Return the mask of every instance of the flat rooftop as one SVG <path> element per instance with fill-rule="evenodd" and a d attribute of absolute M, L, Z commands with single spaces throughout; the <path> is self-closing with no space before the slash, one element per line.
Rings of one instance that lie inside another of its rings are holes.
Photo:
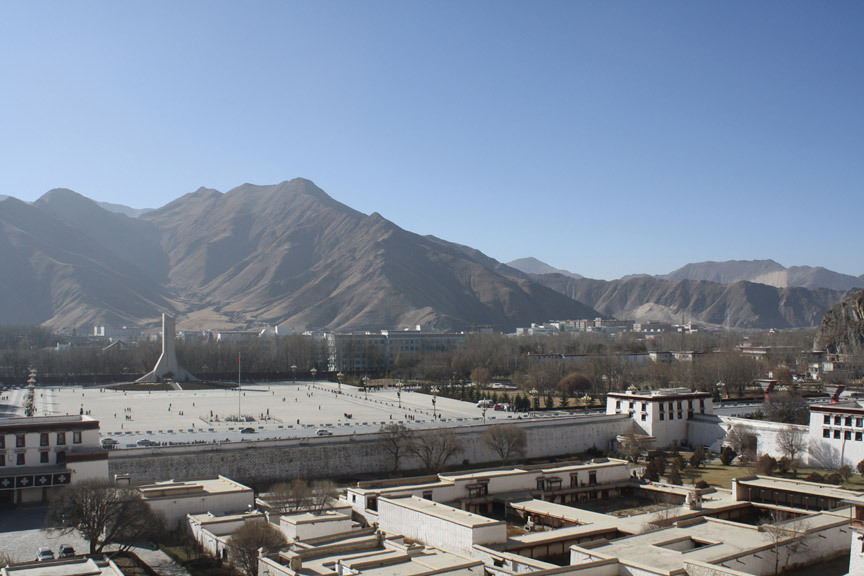
<path fill-rule="evenodd" d="M 760 530 L 755 526 L 710 518 L 705 518 L 700 521 L 689 522 L 653 532 L 627 537 L 585 551 L 607 558 L 618 558 L 621 562 L 638 567 L 645 567 L 668 574 L 680 570 L 685 559 L 717 564 L 733 560 L 737 557 L 773 547 L 775 543 L 771 534 Z M 802 519 L 804 529 L 810 530 L 847 523 L 848 519 L 839 514 L 819 513 Z"/>
<path fill-rule="evenodd" d="M 504 525 L 504 522 L 491 519 L 443 504 L 414 496 L 402 498 L 384 499 L 379 500 L 379 507 L 381 502 L 387 502 L 391 504 L 412 510 L 467 527 L 473 528 L 485 526 L 500 525 Z"/>
<path fill-rule="evenodd" d="M 841 500 L 864 498 L 864 492 L 851 491 L 836 486 L 799 480 L 764 476 L 757 476 L 734 479 L 738 486 L 794 492 L 819 497 L 823 497 Z"/>
<path fill-rule="evenodd" d="M 140 485 L 136 487 L 145 500 L 166 499 L 172 499 L 188 497 L 200 497 L 204 495 L 227 494 L 227 493 L 246 492 L 252 493 L 252 489 L 220 475 L 216 478 L 199 479 L 176 482 L 172 480 L 150 484 Z"/>
<path fill-rule="evenodd" d="M 83 559 L 77 558 L 45 562 L 31 563 L 24 565 L 0 568 L 0 573 L 4 576 L 104 576 L 123 576 L 122 572 L 110 561 L 97 562 L 90 558 Z"/>

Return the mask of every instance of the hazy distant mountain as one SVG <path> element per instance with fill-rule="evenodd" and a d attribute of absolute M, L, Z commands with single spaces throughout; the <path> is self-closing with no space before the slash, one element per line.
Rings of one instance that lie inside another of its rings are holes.
<path fill-rule="evenodd" d="M 604 314 L 623 319 L 676 323 L 692 321 L 700 324 L 730 328 L 754 328 L 761 329 L 817 326 L 828 309 L 843 298 L 844 293 L 825 289 L 781 288 L 743 281 L 726 284 L 704 281 L 679 280 L 674 281 L 645 276 L 634 277 L 626 280 L 607 281 L 587 279 L 573 279 L 557 274 L 531 275 L 536 280 L 596 309 Z"/>
<path fill-rule="evenodd" d="M 547 270 L 552 267 L 528 258 L 505 265 L 473 248 L 405 231 L 376 213 L 367 216 L 336 201 L 307 180 L 297 179 L 274 186 L 243 185 L 226 193 L 203 188 L 136 218 L 108 209 L 70 190 L 56 188 L 32 204 L 9 198 L 0 202 L 0 323 L 43 323 L 55 327 L 105 323 L 155 323 L 163 311 L 176 313 L 183 328 L 287 324 L 300 328 L 339 329 L 377 329 L 419 325 L 456 329 L 487 325 L 502 330 L 550 319 L 593 318 L 602 314 L 637 320 L 692 321 L 730 327 L 777 328 L 817 325 L 827 310 L 842 299 L 845 293 L 826 289 L 784 288 L 733 280 L 738 273 L 729 262 L 716 278 L 728 284 L 698 280 L 668 280 L 643 276 L 608 282 L 555 273 L 530 274 L 516 268 Z M 797 270 L 766 262 L 749 265 L 749 273 L 763 277 L 781 272 L 791 278 Z M 694 265 L 689 274 L 709 274 L 710 263 Z"/>
<path fill-rule="evenodd" d="M 827 288 L 833 290 L 845 291 L 857 288 L 864 288 L 864 278 L 839 273 L 820 267 L 801 266 L 785 267 L 775 261 L 770 260 L 737 261 L 715 262 L 711 261 L 689 264 L 668 274 L 658 277 L 669 280 L 704 280 L 726 284 L 741 281 L 747 281 L 781 287 Z"/>
<path fill-rule="evenodd" d="M 506 264 L 509 266 L 527 274 L 550 274 L 554 273 L 561 274 L 568 277 L 575 278 L 584 278 L 581 275 L 564 270 L 555 268 L 533 257 L 527 257 L 514 260 Z"/>
<path fill-rule="evenodd" d="M 98 222 L 84 218 L 84 227 L 78 227 L 54 215 L 64 212 L 69 221 L 75 220 L 90 207 L 105 212 L 85 197 L 67 195 L 65 191 L 53 191 L 32 205 L 10 197 L 0 204 L 0 323 L 49 323 L 55 326 L 72 326 L 95 322 L 127 323 L 156 318 L 161 311 L 175 311 L 176 305 L 168 290 L 134 264 L 103 244 L 106 239 L 99 237 Z M 118 237 L 114 247 L 124 244 L 124 238 Z"/>
<path fill-rule="evenodd" d="M 149 208 L 138 209 L 123 205 L 107 202 L 95 202 L 101 207 L 108 211 L 128 216 L 132 218 L 137 218 L 144 214 L 153 211 L 153 209 Z"/>
<path fill-rule="evenodd" d="M 473 249 L 407 232 L 377 214 L 367 216 L 335 201 L 309 181 L 297 179 L 274 186 L 243 185 L 225 194 L 203 188 L 135 219 L 107 210 L 77 193 L 63 189 L 52 190 L 31 205 L 9 198 L 0 207 L 0 322 L 45 323 L 56 327 L 98 322 L 154 322 L 163 310 L 180 314 L 181 325 L 192 327 L 242 326 L 263 323 L 327 329 L 369 329 L 421 325 L 443 328 L 468 328 L 486 324 L 502 330 L 548 318 L 586 318 L 599 313 L 529 279 Z"/>

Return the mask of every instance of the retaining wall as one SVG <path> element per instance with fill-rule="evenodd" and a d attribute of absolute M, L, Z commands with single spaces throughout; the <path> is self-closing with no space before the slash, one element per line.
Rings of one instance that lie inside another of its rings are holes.
<path fill-rule="evenodd" d="M 376 433 L 367 434 L 266 441 L 145 448 L 111 451 L 109 459 L 109 474 L 129 474 L 134 483 L 222 475 L 243 483 L 265 483 L 303 477 L 308 479 L 342 477 L 361 474 L 388 473 L 392 470 L 392 461 L 381 445 L 382 434 Z M 549 457 L 582 452 L 593 447 L 608 451 L 616 436 L 626 431 L 629 420 L 625 415 L 595 415 L 510 423 L 522 426 L 527 432 L 526 458 Z M 496 463 L 497 456 L 480 441 L 485 425 L 448 428 L 463 439 L 465 451 L 452 459 L 451 463 L 467 462 L 471 464 Z M 419 470 L 423 466 L 417 458 L 407 457 L 401 461 L 400 469 Z"/>

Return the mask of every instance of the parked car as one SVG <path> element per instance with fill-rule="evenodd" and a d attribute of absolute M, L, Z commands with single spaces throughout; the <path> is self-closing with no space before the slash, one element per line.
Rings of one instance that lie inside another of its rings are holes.
<path fill-rule="evenodd" d="M 120 442 L 112 438 L 103 438 L 100 443 L 102 448 L 107 450 L 116 449 Z"/>
<path fill-rule="evenodd" d="M 329 430 L 325 429 L 319 429 L 315 432 L 317 436 L 331 436 L 332 434 L 333 433 Z"/>
<path fill-rule="evenodd" d="M 38 561 L 46 561 L 55 559 L 55 555 L 53 551 L 48 547 L 38 547 L 36 559 Z"/>
<path fill-rule="evenodd" d="M 242 428 L 240 432 L 243 434 L 251 434 L 256 433 L 256 430 L 254 428 L 250 427 Z"/>
<path fill-rule="evenodd" d="M 75 556 L 75 552 L 74 548 L 70 545 L 66 544 L 61 544 L 59 547 L 59 551 L 58 558 L 70 558 Z"/>
<path fill-rule="evenodd" d="M 156 446 L 157 444 L 156 442 L 145 438 L 146 439 L 142 439 L 137 442 L 137 446 L 145 447 Z"/>

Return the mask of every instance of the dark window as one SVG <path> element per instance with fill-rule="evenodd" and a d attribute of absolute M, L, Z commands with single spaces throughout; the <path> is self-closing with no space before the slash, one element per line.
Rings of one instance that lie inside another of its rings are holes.
<path fill-rule="evenodd" d="M 659 416 L 659 420 L 662 421 L 664 420 L 665 416 L 663 412 L 660 412 Z"/>
<path fill-rule="evenodd" d="M 618 400 L 616 402 L 616 410 L 620 409 L 621 407 L 621 402 L 622 401 Z"/>
<path fill-rule="evenodd" d="M 641 416 L 641 421 L 646 421 L 647 419 L 647 415 L 646 413 L 642 413 Z"/>
<path fill-rule="evenodd" d="M 665 404 L 661 403 L 659 405 L 659 411 L 660 413 L 664 413 L 665 409 Z"/>
<path fill-rule="evenodd" d="M 842 418 L 839 416 L 835 416 L 834 420 L 834 424 L 839 426 L 842 422 Z"/>
<path fill-rule="evenodd" d="M 25 435 L 23 434 L 17 434 L 16 437 L 16 447 L 25 447 L 26 443 L 25 442 Z"/>
<path fill-rule="evenodd" d="M 56 463 L 61 465 L 65 465 L 66 461 L 66 451 L 56 452 Z"/>
<path fill-rule="evenodd" d="M 823 438 L 830 438 L 830 430 L 828 429 L 823 429 Z"/>
<path fill-rule="evenodd" d="M 433 491 L 424 491 L 423 494 L 423 498 L 427 500 L 432 500 L 433 498 Z"/>
<path fill-rule="evenodd" d="M 5 449 L 5 435 L 0 435 L 0 449 Z"/>
<path fill-rule="evenodd" d="M 596 485 L 597 483 L 597 472 L 595 471 L 589 471 L 589 485 Z"/>
<path fill-rule="evenodd" d="M 860 427 L 864 426 L 864 419 L 860 418 L 856 418 L 856 427 Z"/>
<path fill-rule="evenodd" d="M 17 465 L 24 465 L 25 463 L 25 454 L 23 453 L 18 453 L 17 456 Z"/>
<path fill-rule="evenodd" d="M 57 445 L 65 445 L 66 443 L 66 439 L 65 432 L 58 432 L 56 437 L 56 441 Z"/>
<path fill-rule="evenodd" d="M 82 438 L 81 433 L 80 431 L 74 431 L 73 434 L 73 443 L 75 444 L 79 444 L 82 442 Z"/>
<path fill-rule="evenodd" d="M 840 430 L 834 430 L 834 431 L 833 435 L 834 439 L 840 439 Z"/>
<path fill-rule="evenodd" d="M 40 452 L 40 463 L 48 463 L 49 461 L 49 452 L 45 451 L 41 451 L 43 452 Z"/>
<path fill-rule="evenodd" d="M 851 435 L 851 431 L 847 431 L 849 430 L 845 431 L 844 432 L 844 439 L 847 440 L 851 440 L 852 436 Z"/>
<path fill-rule="evenodd" d="M 40 433 L 40 446 L 49 446 L 49 434 L 46 432 L 42 432 L 44 433 Z"/>
<path fill-rule="evenodd" d="M 692 419 L 694 415 L 694 411 L 689 409 L 687 417 L 688 419 Z"/>
<path fill-rule="evenodd" d="M 703 413 L 704 413 L 705 409 L 705 404 L 704 399 L 700 399 L 700 412 Z"/>
<path fill-rule="evenodd" d="M 826 424 L 830 424 L 831 420 L 831 419 L 830 415 L 824 415 L 823 419 L 823 423 Z"/>
<path fill-rule="evenodd" d="M 677 408 L 680 412 L 682 409 L 682 401 L 677 401 Z"/>
<path fill-rule="evenodd" d="M 367 499 L 367 507 L 368 509 L 373 511 L 377 511 L 377 498 L 375 497 L 371 497 Z"/>
<path fill-rule="evenodd" d="M 862 441 L 862 436 L 864 436 L 861 431 L 856 431 L 855 434 L 855 440 L 858 441 Z"/>
<path fill-rule="evenodd" d="M 845 422 L 844 425 L 847 426 L 852 426 L 852 418 L 853 417 L 849 416 L 845 418 Z"/>

